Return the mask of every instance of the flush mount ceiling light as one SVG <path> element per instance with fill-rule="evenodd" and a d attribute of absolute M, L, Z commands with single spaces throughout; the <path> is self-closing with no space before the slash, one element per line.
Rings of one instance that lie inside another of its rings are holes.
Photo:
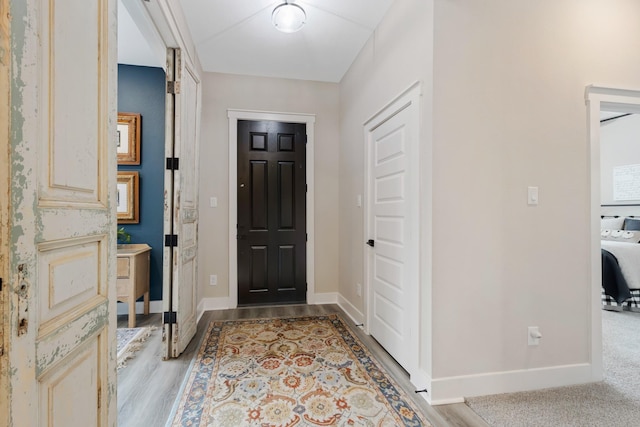
<path fill-rule="evenodd" d="M 278 30 L 287 33 L 291 33 L 299 31 L 304 26 L 306 19 L 306 14 L 303 8 L 298 5 L 290 3 L 286 0 L 285 3 L 279 5 L 272 11 L 272 23 Z"/>

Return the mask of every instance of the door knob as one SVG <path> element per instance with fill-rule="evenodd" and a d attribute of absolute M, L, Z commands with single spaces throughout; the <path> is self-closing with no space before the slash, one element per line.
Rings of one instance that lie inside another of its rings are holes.
<path fill-rule="evenodd" d="M 374 247 L 375 243 L 373 239 L 369 239 L 366 243 L 368 245 L 372 247 Z"/>

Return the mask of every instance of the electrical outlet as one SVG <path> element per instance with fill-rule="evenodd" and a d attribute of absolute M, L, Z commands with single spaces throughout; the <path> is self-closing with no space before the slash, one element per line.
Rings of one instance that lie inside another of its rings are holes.
<path fill-rule="evenodd" d="M 356 286 L 356 292 L 357 296 L 362 296 L 362 285 L 359 283 L 357 283 Z"/>
<path fill-rule="evenodd" d="M 216 286 L 217 284 L 217 275 L 210 275 L 210 286 Z"/>
<path fill-rule="evenodd" d="M 542 335 L 539 330 L 539 327 L 535 326 L 532 326 L 528 327 L 528 345 L 531 346 L 535 346 L 539 345 Z"/>

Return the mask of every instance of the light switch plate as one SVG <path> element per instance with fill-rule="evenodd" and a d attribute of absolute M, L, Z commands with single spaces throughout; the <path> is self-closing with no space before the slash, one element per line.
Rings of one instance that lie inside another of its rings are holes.
<path fill-rule="evenodd" d="M 215 208 L 217 207 L 217 197 L 210 197 L 210 207 Z"/>
<path fill-rule="evenodd" d="M 539 201 L 539 194 L 538 187 L 528 187 L 528 205 L 533 206 L 538 205 Z"/>
<path fill-rule="evenodd" d="M 529 327 L 528 328 L 528 345 L 531 346 L 536 346 L 540 344 L 540 340 L 542 336 L 539 330 L 539 327 L 535 326 L 531 326 Z"/>

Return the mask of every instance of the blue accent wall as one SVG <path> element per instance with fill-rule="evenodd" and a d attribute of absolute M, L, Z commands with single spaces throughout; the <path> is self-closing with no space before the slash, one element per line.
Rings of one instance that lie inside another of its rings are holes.
<path fill-rule="evenodd" d="M 119 165 L 117 170 L 138 171 L 140 182 L 140 222 L 136 224 L 121 224 L 131 235 L 131 243 L 146 243 L 152 248 L 150 259 L 150 300 L 162 300 L 163 248 L 164 159 L 165 131 L 165 74 L 162 68 L 133 66 L 120 64 L 118 68 L 118 112 L 141 113 L 141 165 Z"/>

